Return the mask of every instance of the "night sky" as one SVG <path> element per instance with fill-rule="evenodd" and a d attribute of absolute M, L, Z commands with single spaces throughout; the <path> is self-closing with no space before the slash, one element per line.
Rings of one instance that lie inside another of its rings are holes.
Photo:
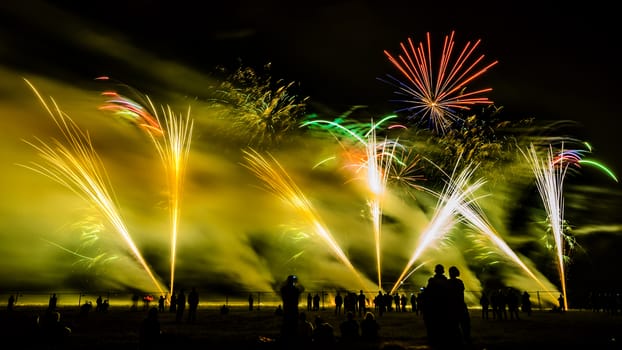
<path fill-rule="evenodd" d="M 392 109 L 393 88 L 377 79 L 396 72 L 382 51 L 399 52 L 399 44 L 410 38 L 419 43 L 428 31 L 438 43 L 453 30 L 457 47 L 482 39 L 477 54 L 484 54 L 487 62 L 499 62 L 473 84 L 494 89 L 487 96 L 510 118 L 533 118 L 545 121 L 563 121 L 572 124 L 573 136 L 589 142 L 593 148 L 589 157 L 606 165 L 619 177 L 622 171 L 617 143 L 619 130 L 620 67 L 617 54 L 620 34 L 616 8 L 594 2 L 556 7 L 536 2 L 503 3 L 443 2 L 387 1 L 325 1 L 293 2 L 229 1 L 219 4 L 186 1 L 164 2 L 143 0 L 90 2 L 56 1 L 56 5 L 29 0 L 3 2 L 0 6 L 0 67 L 4 76 L 0 96 L 3 106 L 2 118 L 17 133 L 33 130 L 26 138 L 41 130 L 33 123 L 23 129 L 15 125 L 14 101 L 27 104 L 29 93 L 20 77 L 29 77 L 56 92 L 70 110 L 80 110 L 79 96 L 87 96 L 97 89 L 93 78 L 106 75 L 158 96 L 200 98 L 218 66 L 233 68 L 241 63 L 259 69 L 269 63 L 273 78 L 298 82 L 299 95 L 309 97 L 308 109 L 328 115 L 341 114 L 353 106 L 367 106 L 370 115 L 389 113 Z M 575 203 L 567 197 L 566 204 L 582 216 L 579 231 L 599 233 L 583 237 L 594 253 L 620 247 L 620 185 L 597 170 L 587 169 L 589 187 Z M 617 254 L 579 254 L 573 272 L 604 288 L 609 277 L 606 265 L 614 265 L 610 258 L 620 259 Z M 257 278 L 240 288 L 267 288 L 271 278 Z M 30 206 L 55 205 L 51 196 L 40 202 L 31 201 Z M 12 225 L 6 224 L 1 233 L 5 240 L 14 233 Z M 603 201 L 593 204 L 585 197 L 586 191 Z M 23 215 L 19 209 L 3 210 L 3 215 Z M 255 252 L 264 242 L 250 242 Z M 3 160 L 16 161 L 17 156 L 4 155 Z M 19 177 L 5 175 L 5 184 Z M 57 191 L 58 200 L 67 200 L 61 191 Z M 71 95 L 76 96 L 75 105 L 70 105 Z M 227 271 L 216 269 L 223 276 L 229 276 Z M 36 110 L 37 102 L 27 108 Z M 258 263 L 248 260 L 248 266 Z"/>
<path fill-rule="evenodd" d="M 339 111 L 353 105 L 381 106 L 380 111 L 392 107 L 387 101 L 393 97 L 392 88 L 376 79 L 395 72 L 382 51 L 398 52 L 399 44 L 411 36 L 418 43 L 428 31 L 436 42 L 455 29 L 457 47 L 481 39 L 479 54 L 484 54 L 487 61 L 500 61 L 476 83 L 493 88 L 489 98 L 518 117 L 533 117 L 546 120 L 571 120 L 579 123 L 597 155 L 617 173 L 622 172 L 622 166 L 615 154 L 615 142 L 620 123 L 617 99 L 620 95 L 620 68 L 616 54 L 619 31 L 615 9 L 603 4 L 553 6 L 532 1 L 503 4 L 492 2 L 447 2 L 377 1 L 315 1 L 307 2 L 267 1 L 230 1 L 212 4 L 204 8 L 192 1 L 113 1 L 79 4 L 73 1 L 58 1 L 63 12 L 53 16 L 55 10 L 21 1 L 6 6 L 14 9 L 3 13 L 3 26 L 11 25 L 12 29 L 3 32 L 3 60 L 24 70 L 35 70 L 76 80 L 107 74 L 131 83 L 160 85 L 158 81 L 141 82 L 148 73 L 119 58 L 86 48 L 70 36 L 90 31 L 124 40 L 127 44 L 152 52 L 157 58 L 170 59 L 203 72 L 213 72 L 216 65 L 235 66 L 239 61 L 257 69 L 271 62 L 274 77 L 300 82 L 301 94 L 311 97 L 312 102 L 328 105 Z"/>

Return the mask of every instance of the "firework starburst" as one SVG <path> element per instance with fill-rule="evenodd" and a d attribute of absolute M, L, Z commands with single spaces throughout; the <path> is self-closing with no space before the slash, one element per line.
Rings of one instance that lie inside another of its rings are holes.
<path fill-rule="evenodd" d="M 230 130 L 235 130 L 235 135 L 243 138 L 248 146 L 265 148 L 278 144 L 288 132 L 295 130 L 305 111 L 307 98 L 300 98 L 292 92 L 296 82 L 287 83 L 281 80 L 273 82 L 270 76 L 265 77 L 257 74 L 254 70 L 248 67 L 241 67 L 227 78 L 215 91 L 210 107 L 222 111 L 223 118 L 232 123 Z"/>
<path fill-rule="evenodd" d="M 445 38 L 438 66 L 433 66 L 433 58 L 430 33 L 426 35 L 426 42 L 420 42 L 417 46 L 410 37 L 407 43 L 399 43 L 403 53 L 395 57 L 386 50 L 384 52 L 388 59 L 399 71 L 406 82 L 387 74 L 389 84 L 394 85 L 397 89 L 396 94 L 404 97 L 394 101 L 408 105 L 398 110 L 410 112 L 410 118 L 418 118 L 428 121 L 430 126 L 442 133 L 451 125 L 454 120 L 459 119 L 458 110 L 469 110 L 474 104 L 493 104 L 483 94 L 492 90 L 490 87 L 470 92 L 465 91 L 468 84 L 495 65 L 496 61 L 483 66 L 484 54 L 476 58 L 472 56 L 480 43 L 480 39 L 474 43 L 468 42 L 456 57 L 453 56 L 455 43 L 453 30 L 450 35 Z"/>

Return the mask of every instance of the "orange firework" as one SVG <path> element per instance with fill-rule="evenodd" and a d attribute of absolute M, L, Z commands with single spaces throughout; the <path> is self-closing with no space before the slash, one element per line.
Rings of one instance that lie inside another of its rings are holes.
<path fill-rule="evenodd" d="M 496 61 L 478 69 L 484 58 L 484 54 L 473 60 L 471 56 L 480 43 L 480 39 L 474 43 L 468 42 L 455 59 L 451 56 L 455 47 L 453 30 L 450 36 L 445 36 L 441 57 L 438 67 L 433 67 L 430 33 L 426 33 L 427 43 L 421 42 L 416 46 L 410 37 L 407 44 L 400 43 L 403 55 L 392 56 L 387 50 L 383 51 L 390 61 L 401 73 L 408 80 L 404 82 L 390 75 L 386 75 L 391 79 L 390 83 L 397 88 L 396 94 L 405 98 L 394 101 L 408 105 L 396 112 L 408 111 L 411 118 L 420 118 L 429 122 L 438 132 L 443 133 L 456 120 L 461 118 L 456 113 L 460 110 L 469 110 L 472 105 L 479 104 L 492 104 L 493 102 L 481 95 L 493 89 L 487 88 L 469 92 L 465 91 L 467 85 L 497 63 Z"/>

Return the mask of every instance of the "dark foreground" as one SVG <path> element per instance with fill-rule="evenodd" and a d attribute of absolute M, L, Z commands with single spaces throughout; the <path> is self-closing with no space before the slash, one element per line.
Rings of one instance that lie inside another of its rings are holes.
<path fill-rule="evenodd" d="M 622 315 L 612 315 L 604 312 L 574 311 L 555 313 L 548 311 L 536 311 L 530 316 L 521 314 L 521 320 L 482 320 L 479 310 L 471 310 L 473 343 L 470 349 L 585 349 L 622 349 Z M 103 349 L 111 350 L 138 349 L 138 333 L 141 322 L 146 315 L 146 310 L 132 311 L 124 307 L 113 307 L 105 313 L 91 312 L 82 316 L 77 308 L 61 308 L 61 321 L 71 329 L 71 333 L 60 346 L 50 347 L 38 339 L 36 328 L 36 317 L 44 312 L 43 307 L 21 307 L 11 313 L 4 310 L 0 311 L 2 348 L 12 343 L 14 348 Z M 281 317 L 274 315 L 273 309 L 266 309 L 250 311 L 243 308 L 232 308 L 228 314 L 221 314 L 218 308 L 200 308 L 196 323 L 176 323 L 174 314 L 167 312 L 160 314 L 160 319 L 165 336 L 161 342 L 163 349 L 191 348 L 198 349 L 279 349 L 278 342 Z M 335 349 L 428 349 L 422 317 L 410 312 L 404 313 L 391 312 L 379 317 L 381 341 L 373 344 L 365 343 L 348 346 L 338 343 Z M 307 313 L 311 320 L 318 314 L 335 327 L 335 336 L 339 336 L 339 324 L 345 317 L 335 315 L 333 309 Z"/>

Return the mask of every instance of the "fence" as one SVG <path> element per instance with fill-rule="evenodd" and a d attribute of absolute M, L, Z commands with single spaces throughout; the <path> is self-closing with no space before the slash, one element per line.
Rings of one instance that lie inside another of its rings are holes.
<path fill-rule="evenodd" d="M 112 307 L 130 307 L 139 305 L 142 307 L 151 303 L 156 305 L 160 296 L 158 292 L 143 292 L 139 294 L 125 291 L 90 291 L 86 292 L 74 291 L 55 291 L 58 300 L 56 305 L 63 307 L 80 306 L 85 303 L 95 304 L 97 298 L 101 296 L 103 300 L 107 300 Z M 281 302 L 280 294 L 275 291 L 244 291 L 219 294 L 208 291 L 203 291 L 199 289 L 200 307 L 205 308 L 219 308 L 223 306 L 232 307 L 249 307 L 249 296 L 253 297 L 253 308 L 257 309 L 266 308 L 276 308 Z M 52 292 L 26 291 L 0 291 L 0 300 L 7 301 L 12 294 L 15 299 L 15 306 L 25 305 L 34 306 L 47 306 Z M 547 309 L 558 306 L 557 301 L 558 291 L 529 291 L 531 301 L 534 309 Z M 337 292 L 334 288 L 330 290 L 305 290 L 300 297 L 300 307 L 306 307 L 308 295 L 320 297 L 320 307 L 324 309 L 334 307 L 334 298 Z M 479 299 L 482 291 L 465 291 L 465 300 L 470 308 L 480 308 Z M 368 307 L 373 307 L 373 301 L 379 291 L 363 291 L 367 298 Z M 410 295 L 418 295 L 421 290 L 400 290 L 399 295 L 406 295 L 409 299 L 408 304 L 410 308 Z M 343 296 L 350 291 L 338 290 Z M 152 297 L 148 304 L 146 298 L 148 296 Z M 168 295 L 164 295 L 167 300 L 168 306 Z"/>

